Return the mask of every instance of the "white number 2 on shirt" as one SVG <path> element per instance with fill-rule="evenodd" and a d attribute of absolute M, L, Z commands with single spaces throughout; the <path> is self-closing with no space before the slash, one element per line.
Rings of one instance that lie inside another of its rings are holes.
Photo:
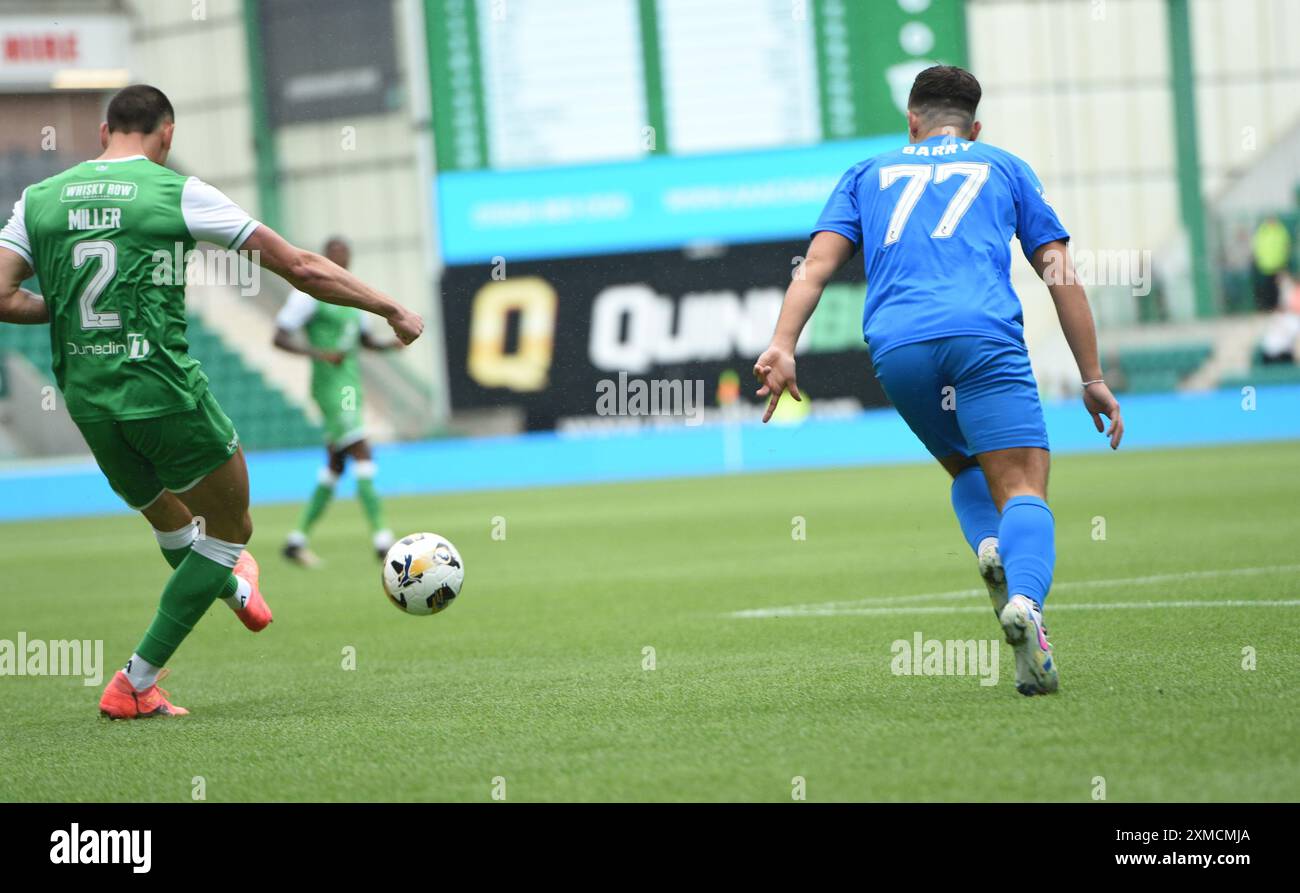
<path fill-rule="evenodd" d="M 931 238 L 947 238 L 951 236 L 962 218 L 967 212 L 989 176 L 990 164 L 974 162 L 951 162 L 936 165 L 924 164 L 900 164 L 881 167 L 879 174 L 881 191 L 888 189 L 900 179 L 909 180 L 900 195 L 890 219 L 884 242 L 886 246 L 898 241 L 907 222 L 921 196 L 929 183 L 941 183 L 956 175 L 966 178 L 949 203 L 937 226 L 931 234 Z"/>
<path fill-rule="evenodd" d="M 108 240 L 89 240 L 76 243 L 73 247 L 72 256 L 74 269 L 79 269 L 91 260 L 99 261 L 99 266 L 82 293 L 79 301 L 82 329 L 115 329 L 121 326 L 119 313 L 113 312 L 97 312 L 94 306 L 116 274 L 117 270 L 117 252 L 115 243 Z"/>

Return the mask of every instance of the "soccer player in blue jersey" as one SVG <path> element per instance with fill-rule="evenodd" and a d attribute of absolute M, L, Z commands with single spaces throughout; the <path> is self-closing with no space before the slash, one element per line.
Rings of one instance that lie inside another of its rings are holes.
<path fill-rule="evenodd" d="M 1084 406 L 1115 450 L 1124 434 L 1119 405 L 1102 378 L 1093 319 L 1084 289 L 1074 277 L 1067 245 L 1069 238 L 1030 167 L 1010 153 L 976 141 L 982 128 L 974 116 L 983 91 L 973 74 L 957 67 L 934 66 L 917 75 L 908 102 L 909 145 L 858 163 L 843 176 L 816 224 L 808 253 L 786 294 L 771 345 L 757 360 L 758 395 L 770 398 L 762 421 L 768 422 L 783 392 L 799 401 L 794 354 L 799 337 L 831 276 L 861 248 L 868 287 L 862 326 L 878 379 L 909 427 L 952 477 L 952 504 L 963 533 L 974 552 L 1007 640 L 1015 649 L 1017 690 L 1024 695 L 1046 694 L 1058 689 L 1058 672 L 1041 618 L 1055 563 L 1054 520 L 1046 501 L 1050 453 L 1041 407 L 1024 340 L 1021 304 L 1010 282 L 1012 235 L 1047 286 L 1080 373 Z"/>

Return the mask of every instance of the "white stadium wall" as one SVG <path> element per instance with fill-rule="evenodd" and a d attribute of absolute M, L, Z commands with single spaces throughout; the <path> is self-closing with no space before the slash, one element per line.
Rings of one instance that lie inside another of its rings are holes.
<path fill-rule="evenodd" d="M 275 132 L 282 231 L 295 243 L 318 250 L 329 235 L 342 234 L 353 242 L 353 270 L 362 278 L 426 315 L 433 299 L 426 272 L 423 190 L 428 187 L 419 179 L 409 110 L 405 104 L 390 113 L 284 125 Z M 173 157 L 175 165 L 214 184 L 256 215 L 259 205 L 244 14 L 240 0 L 205 0 L 200 20 L 192 3 L 132 0 L 134 77 L 163 88 L 177 108 L 178 128 Z M 423 378 L 433 374 L 428 351 L 404 352 L 399 359 Z M 397 63 L 405 81 L 402 0 L 392 0 L 397 34 Z"/>
<path fill-rule="evenodd" d="M 240 0 L 205 0 L 202 19 L 194 19 L 195 9 L 189 2 L 160 3 L 155 0 L 128 0 L 127 7 L 132 20 L 132 76 L 135 81 L 153 84 L 166 93 L 176 109 L 177 129 L 172 154 L 172 165 L 212 183 L 253 214 L 258 214 L 258 200 L 244 28 Z"/>
<path fill-rule="evenodd" d="M 282 211 L 294 240 L 305 246 L 319 248 L 328 237 L 339 233 L 352 241 L 354 273 L 427 317 L 433 300 L 427 269 L 426 181 L 420 179 L 409 99 L 410 76 L 406 63 L 405 42 L 408 38 L 402 0 L 387 0 L 393 8 L 396 60 L 404 97 L 401 107 L 384 114 L 341 117 L 324 121 L 288 124 L 276 130 Z M 432 354 L 425 349 L 402 353 L 400 359 L 425 379 L 433 375 Z"/>
<path fill-rule="evenodd" d="M 1179 224 L 1164 2 L 1160 0 L 1095 3 L 1089 0 L 1060 0 L 1056 2 L 976 0 L 967 6 L 971 66 L 984 86 L 983 139 L 1012 151 L 1032 164 L 1071 235 L 1074 251 L 1152 248 L 1169 238 Z M 1047 389 L 1065 392 L 1078 378 L 1045 289 L 1018 251 L 1014 279 L 1025 306 L 1027 334 L 1039 379 Z M 1112 306 L 1092 288 L 1101 321 L 1126 322 L 1133 316 L 1127 294 Z"/>
<path fill-rule="evenodd" d="M 1035 168 L 1072 235 L 1075 251 L 1152 251 L 1157 260 L 1180 243 L 1181 218 L 1179 208 L 1166 0 L 967 0 L 970 62 L 985 89 L 983 138 L 1022 156 Z M 1294 35 L 1300 34 L 1300 3 L 1278 0 L 1192 0 L 1191 13 L 1203 189 L 1208 204 L 1296 125 L 1300 112 L 1300 66 L 1295 63 Z M 1067 389 L 1076 376 L 1047 295 L 1026 262 L 1019 261 L 1014 280 L 1025 304 L 1027 332 L 1040 378 L 1049 389 Z M 1134 304 L 1127 292 L 1108 296 L 1104 289 L 1092 289 L 1102 326 L 1134 322 Z M 1175 316 L 1191 315 L 1189 300 L 1172 306 Z"/>

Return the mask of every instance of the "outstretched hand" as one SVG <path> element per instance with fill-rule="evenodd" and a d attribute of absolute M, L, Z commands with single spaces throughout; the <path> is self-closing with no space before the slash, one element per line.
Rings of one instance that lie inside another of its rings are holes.
<path fill-rule="evenodd" d="M 779 347 L 771 346 L 757 359 L 753 372 L 761 387 L 755 392 L 758 397 L 770 397 L 762 419 L 765 424 L 772 416 L 783 393 L 787 391 L 797 402 L 802 400 L 797 386 L 795 360 L 792 353 Z"/>
<path fill-rule="evenodd" d="M 1124 432 L 1124 427 L 1119 404 L 1107 385 L 1103 382 L 1097 381 L 1084 387 L 1083 399 L 1085 407 L 1092 417 L 1097 431 L 1105 433 L 1109 438 L 1112 450 L 1118 449 Z M 1102 420 L 1105 416 L 1110 422 L 1109 430 L 1106 429 Z"/>

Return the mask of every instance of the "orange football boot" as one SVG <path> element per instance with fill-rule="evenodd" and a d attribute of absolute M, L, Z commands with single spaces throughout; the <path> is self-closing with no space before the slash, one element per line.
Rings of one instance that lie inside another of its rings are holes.
<path fill-rule="evenodd" d="M 141 693 L 136 691 L 124 671 L 119 670 L 109 682 L 99 704 L 101 714 L 112 719 L 141 719 L 159 716 L 170 717 L 188 715 L 188 710 L 170 703 L 168 693 L 155 684 Z M 169 672 L 165 669 L 159 673 L 158 681 L 162 680 Z"/>
<path fill-rule="evenodd" d="M 232 573 L 248 583 L 251 591 L 244 607 L 236 609 L 235 613 L 246 627 L 253 632 L 259 632 L 272 622 L 272 612 L 261 594 L 258 583 L 260 571 L 258 563 L 248 550 L 243 550 Z"/>

